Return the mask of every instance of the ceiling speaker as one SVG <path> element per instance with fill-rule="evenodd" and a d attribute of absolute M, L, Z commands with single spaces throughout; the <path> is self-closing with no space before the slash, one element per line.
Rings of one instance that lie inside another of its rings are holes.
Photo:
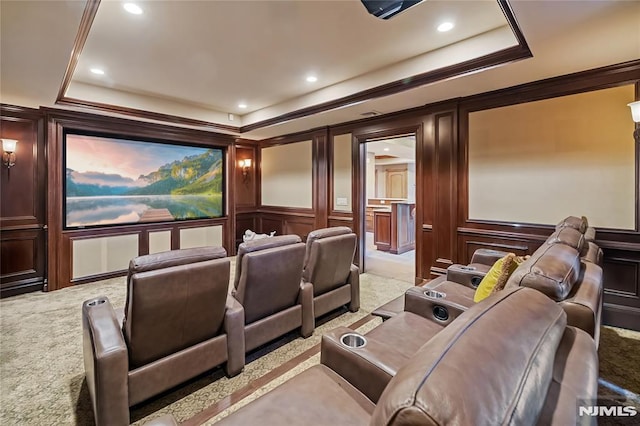
<path fill-rule="evenodd" d="M 388 19 L 409 8 L 421 2 L 423 0 L 361 0 L 369 13 L 381 19 Z"/>

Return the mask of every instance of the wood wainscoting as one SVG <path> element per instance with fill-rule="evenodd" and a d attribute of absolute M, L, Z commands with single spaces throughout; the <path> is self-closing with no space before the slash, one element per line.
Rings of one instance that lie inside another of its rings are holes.
<path fill-rule="evenodd" d="M 597 243 L 602 249 L 604 254 L 603 271 L 604 299 L 602 320 L 604 324 L 637 330 L 640 330 L 640 244 L 632 241 L 638 238 L 634 232 L 615 231 L 604 229 L 596 229 Z M 476 249 L 487 248 L 512 252 L 518 255 L 532 254 L 556 228 L 552 226 L 545 226 L 467 221 L 464 227 L 458 227 L 458 263 L 467 264 Z"/>
<path fill-rule="evenodd" d="M 276 235 L 281 235 L 294 234 L 300 236 L 304 242 L 308 234 L 317 228 L 315 224 L 316 217 L 312 209 L 304 209 L 280 207 L 272 207 L 262 206 L 258 212 L 258 219 L 260 232 L 265 233 L 276 232 Z"/>

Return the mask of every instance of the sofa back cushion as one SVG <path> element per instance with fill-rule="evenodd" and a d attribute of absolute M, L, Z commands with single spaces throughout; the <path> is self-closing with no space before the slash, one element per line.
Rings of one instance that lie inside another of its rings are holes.
<path fill-rule="evenodd" d="M 570 216 L 560 221 L 556 226 L 556 230 L 566 227 L 568 227 L 576 229 L 580 232 L 584 234 L 589 226 L 587 218 L 584 216 L 580 217 L 574 216 Z"/>
<path fill-rule="evenodd" d="M 233 292 L 234 297 L 243 305 L 245 313 L 245 324 L 249 324 L 275 313 L 298 304 L 305 247 L 297 235 L 285 235 L 241 244 L 236 261 L 238 265 L 237 270 L 236 286 Z"/>
<path fill-rule="evenodd" d="M 585 261 L 593 263 L 602 267 L 603 261 L 603 251 L 595 243 L 591 242 L 587 242 L 586 246 L 586 250 L 583 250 L 582 259 Z"/>
<path fill-rule="evenodd" d="M 579 277 L 581 268 L 580 253 L 573 248 L 563 244 L 548 245 L 543 244 L 531 257 L 521 264 L 510 277 L 505 288 L 521 286 L 536 289 L 555 301 L 562 301 L 567 297 Z"/>
<path fill-rule="evenodd" d="M 406 365 L 401 368 L 382 393 L 372 418 L 371 425 L 501 425 L 506 424 L 523 425 L 534 424 L 543 406 L 552 377 L 555 354 L 566 326 L 566 315 L 562 309 L 543 295 L 531 289 L 519 288 L 497 293 L 472 307 L 419 349 Z"/>
<path fill-rule="evenodd" d="M 591 227 L 588 227 L 585 232 L 584 235 L 585 241 L 595 243 L 596 239 L 596 232 L 595 228 Z"/>
<path fill-rule="evenodd" d="M 307 236 L 305 259 L 303 274 L 303 280 L 313 284 L 314 297 L 345 284 L 348 278 L 355 253 L 357 237 L 348 227 L 334 227 L 313 231 Z"/>
<path fill-rule="evenodd" d="M 548 245 L 559 244 L 567 245 L 575 249 L 583 255 L 586 253 L 587 248 L 587 244 L 583 234 L 576 229 L 569 227 L 564 227 L 553 232 L 547 239 L 545 243 Z"/>
<path fill-rule="evenodd" d="M 136 368 L 218 335 L 222 329 L 230 271 L 230 263 L 223 248 L 203 248 L 179 250 L 151 255 L 137 257 L 130 262 L 127 288 L 127 297 L 123 330 L 129 353 L 130 369 Z"/>

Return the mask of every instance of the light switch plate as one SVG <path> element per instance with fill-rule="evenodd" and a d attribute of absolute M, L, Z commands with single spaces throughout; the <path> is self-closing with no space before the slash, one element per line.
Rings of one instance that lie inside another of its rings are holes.
<path fill-rule="evenodd" d="M 348 204 L 347 198 L 339 197 L 337 197 L 336 202 L 336 206 L 347 206 Z"/>

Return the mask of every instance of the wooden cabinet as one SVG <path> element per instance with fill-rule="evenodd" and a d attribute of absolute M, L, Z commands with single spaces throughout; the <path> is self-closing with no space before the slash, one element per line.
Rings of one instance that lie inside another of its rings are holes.
<path fill-rule="evenodd" d="M 389 251 L 391 248 L 391 211 L 386 211 L 376 210 L 374 213 L 374 243 L 377 249 L 383 251 Z"/>
<path fill-rule="evenodd" d="M 388 169 L 385 174 L 385 181 L 386 197 L 391 198 L 407 198 L 407 169 Z"/>
<path fill-rule="evenodd" d="M 395 202 L 391 204 L 391 209 L 386 211 L 382 210 L 374 210 L 374 243 L 377 249 L 383 251 L 388 251 L 394 254 L 400 254 L 415 248 L 415 224 L 414 213 L 415 203 L 410 203 Z"/>
<path fill-rule="evenodd" d="M 365 222 L 366 232 L 374 232 L 374 207 L 366 207 L 365 214 Z"/>

